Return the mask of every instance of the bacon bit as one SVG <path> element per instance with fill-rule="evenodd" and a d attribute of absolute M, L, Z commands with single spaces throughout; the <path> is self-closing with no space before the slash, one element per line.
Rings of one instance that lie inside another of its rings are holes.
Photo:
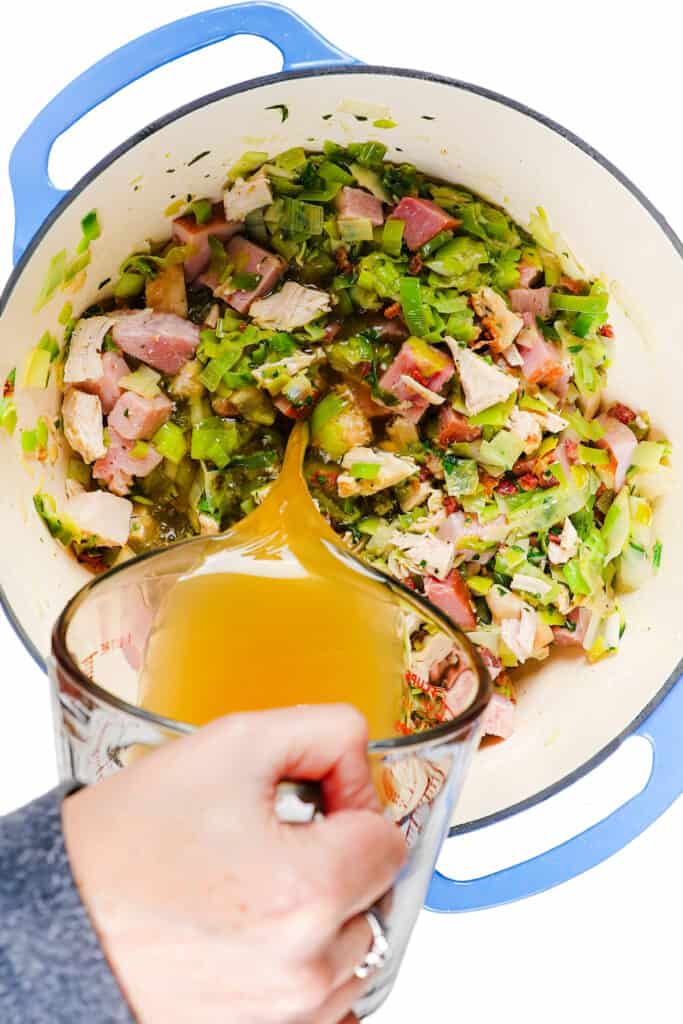
<path fill-rule="evenodd" d="M 512 473 L 517 477 L 519 477 L 534 471 L 536 467 L 536 460 L 532 459 L 519 459 L 512 468 Z"/>
<path fill-rule="evenodd" d="M 332 342 L 342 330 L 342 325 L 336 321 L 328 325 L 321 340 L 323 345 Z"/>
<path fill-rule="evenodd" d="M 109 567 L 101 555 L 88 551 L 82 551 L 76 554 L 76 558 L 79 563 L 84 565 L 94 573 L 101 573 L 107 570 Z"/>
<path fill-rule="evenodd" d="M 223 417 L 235 417 L 239 416 L 239 409 L 226 397 L 216 397 L 211 400 L 211 405 L 214 412 Z"/>
<path fill-rule="evenodd" d="M 372 363 L 365 361 L 358 364 L 356 368 L 358 375 L 362 378 L 366 377 L 370 372 L 372 368 Z"/>
<path fill-rule="evenodd" d="M 443 480 L 445 476 L 444 470 L 441 461 L 433 452 L 428 452 L 426 459 L 426 464 L 433 476 L 438 480 Z"/>
<path fill-rule="evenodd" d="M 480 318 L 482 333 L 483 337 L 489 340 L 495 340 L 497 333 L 495 318 L 489 315 L 486 315 Z"/>
<path fill-rule="evenodd" d="M 532 491 L 537 489 L 539 485 L 539 479 L 532 473 L 526 473 L 518 478 L 518 483 L 523 491 Z"/>
<path fill-rule="evenodd" d="M 544 489 L 552 488 L 559 485 L 559 481 L 549 470 L 545 470 L 543 474 L 538 479 L 538 486 Z"/>
<path fill-rule="evenodd" d="M 529 538 L 530 547 L 531 546 L 535 548 L 540 547 L 540 543 L 539 539 L 537 535 L 533 534 Z"/>
<path fill-rule="evenodd" d="M 498 479 L 480 470 L 479 477 L 480 485 L 484 488 L 487 497 L 490 497 L 498 485 Z"/>
<path fill-rule="evenodd" d="M 424 264 L 423 258 L 419 252 L 416 252 L 411 258 L 408 264 L 408 273 L 412 275 L 418 275 L 423 268 Z"/>
<path fill-rule="evenodd" d="M 399 302 L 395 302 L 383 309 L 383 316 L 388 319 L 393 319 L 401 315 L 402 308 Z"/>
<path fill-rule="evenodd" d="M 333 489 L 336 485 L 336 481 L 341 472 L 339 467 L 330 465 L 329 467 L 315 469 L 310 478 L 311 484 L 323 488 Z"/>
<path fill-rule="evenodd" d="M 585 289 L 585 283 L 567 276 L 563 274 L 560 279 L 560 285 L 572 293 L 576 295 L 582 294 Z"/>
<path fill-rule="evenodd" d="M 637 414 L 627 406 L 621 403 L 616 403 L 608 409 L 607 414 L 608 415 L 618 420 L 623 424 L 628 425 L 634 421 L 637 417 Z"/>
<path fill-rule="evenodd" d="M 495 682 L 495 686 L 499 688 L 506 688 L 512 703 L 517 703 L 517 698 L 513 681 L 510 677 L 508 672 L 505 670 L 500 673 Z"/>
<path fill-rule="evenodd" d="M 9 379 L 5 379 L 3 386 L 2 393 L 3 398 L 12 396 L 14 394 L 15 388 Z"/>
<path fill-rule="evenodd" d="M 518 493 L 518 489 L 515 483 L 509 480 L 502 480 L 496 488 L 496 493 L 506 496 L 514 495 Z"/>
<path fill-rule="evenodd" d="M 425 387 L 429 387 L 429 381 L 417 368 L 413 368 L 410 372 L 410 376 L 417 382 Z"/>
<path fill-rule="evenodd" d="M 429 469 L 426 465 L 420 467 L 419 473 L 419 477 L 420 481 L 425 481 L 431 478 L 432 475 Z"/>
<path fill-rule="evenodd" d="M 460 507 L 460 504 L 457 499 L 453 496 L 446 495 L 443 499 L 443 505 L 447 515 L 450 515 L 457 511 Z"/>
<path fill-rule="evenodd" d="M 311 415 L 316 401 L 318 397 L 318 393 L 314 392 L 309 403 L 303 405 L 297 406 L 281 395 L 274 400 L 274 405 L 282 414 L 291 419 L 297 420 L 304 419 Z"/>
<path fill-rule="evenodd" d="M 242 332 L 246 330 L 249 325 L 247 321 L 242 321 L 244 322 L 240 322 L 238 326 L 238 330 Z"/>
<path fill-rule="evenodd" d="M 407 736 L 413 734 L 414 730 L 412 729 L 404 723 L 397 721 L 394 725 L 395 730 L 402 735 Z"/>
<path fill-rule="evenodd" d="M 596 499 L 600 498 L 607 490 L 607 488 L 604 483 L 601 482 L 599 485 L 595 495 Z"/>
<path fill-rule="evenodd" d="M 614 330 L 611 324 L 604 324 L 599 328 L 598 332 L 601 336 L 606 337 L 611 339 L 614 338 Z"/>
<path fill-rule="evenodd" d="M 353 274 L 353 264 L 349 261 L 347 248 L 343 246 L 339 246 L 335 251 L 335 261 L 338 269 L 344 274 Z"/>
<path fill-rule="evenodd" d="M 575 463 L 578 459 L 578 442 L 570 439 L 564 439 L 564 448 L 567 458 L 570 463 Z"/>
<path fill-rule="evenodd" d="M 407 588 L 412 591 L 416 591 L 416 586 L 415 582 L 412 577 L 408 576 L 399 581 Z"/>

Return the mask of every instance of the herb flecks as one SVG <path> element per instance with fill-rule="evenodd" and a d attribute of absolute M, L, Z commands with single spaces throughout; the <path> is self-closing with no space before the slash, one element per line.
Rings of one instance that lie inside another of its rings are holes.
<path fill-rule="evenodd" d="M 210 154 L 211 150 L 207 150 L 201 152 L 196 155 L 188 162 L 187 166 L 189 167 L 193 165 L 201 160 L 205 157 Z"/>
<path fill-rule="evenodd" d="M 265 107 L 266 110 L 279 110 L 281 115 L 281 121 L 284 123 L 289 116 L 289 110 L 287 105 L 283 104 L 275 104 Z"/>

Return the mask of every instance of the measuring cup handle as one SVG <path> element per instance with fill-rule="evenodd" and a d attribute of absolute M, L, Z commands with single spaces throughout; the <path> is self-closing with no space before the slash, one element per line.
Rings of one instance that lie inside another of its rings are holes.
<path fill-rule="evenodd" d="M 653 754 L 652 772 L 644 789 L 604 819 L 574 838 L 540 855 L 490 875 L 465 881 L 448 878 L 437 871 L 433 876 L 426 902 L 427 909 L 439 912 L 455 912 L 483 909 L 511 902 L 549 889 L 597 865 L 621 849 L 659 817 L 683 793 L 683 759 L 681 752 L 683 732 L 683 685 L 678 680 L 666 697 L 637 730 L 636 734 L 646 738 L 651 745 Z"/>
<path fill-rule="evenodd" d="M 273 43 L 281 52 L 285 71 L 328 65 L 351 65 L 359 62 L 329 42 L 296 13 L 275 3 L 253 2 L 221 7 L 188 16 L 146 33 L 103 58 L 67 85 L 36 117 L 15 145 L 10 160 L 10 176 L 15 208 L 14 262 L 18 261 L 36 231 L 57 205 L 69 193 L 55 188 L 48 175 L 49 154 L 56 139 L 93 108 L 135 80 L 175 59 L 238 34 L 256 35 Z"/>

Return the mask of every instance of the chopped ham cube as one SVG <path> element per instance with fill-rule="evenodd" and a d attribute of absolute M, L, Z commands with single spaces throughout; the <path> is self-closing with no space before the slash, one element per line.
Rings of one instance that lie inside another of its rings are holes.
<path fill-rule="evenodd" d="M 182 264 L 177 263 L 167 265 L 153 278 L 147 280 L 145 288 L 145 301 L 148 308 L 158 312 L 171 313 L 183 318 L 187 318 L 188 308 L 184 273 Z"/>
<path fill-rule="evenodd" d="M 368 219 L 373 226 L 381 226 L 384 222 L 384 215 L 381 201 L 373 195 L 363 189 L 344 186 L 335 198 L 335 203 L 338 219 L 342 220 L 351 219 Z"/>
<path fill-rule="evenodd" d="M 614 490 L 619 491 L 623 485 L 634 453 L 638 443 L 634 434 L 630 428 L 614 417 L 605 414 L 599 417 L 599 421 L 604 430 L 604 436 L 597 442 L 598 446 L 607 449 L 611 455 L 612 466 L 614 473 Z"/>
<path fill-rule="evenodd" d="M 541 270 L 537 266 L 521 261 L 518 267 L 521 288 L 528 288 L 535 284 L 541 274 Z"/>
<path fill-rule="evenodd" d="M 425 579 L 425 594 L 428 600 L 438 607 L 447 615 L 461 628 L 465 630 L 473 630 L 477 626 L 468 588 L 458 569 L 453 569 L 443 581 L 430 577 Z"/>
<path fill-rule="evenodd" d="M 111 413 L 108 422 L 109 426 L 114 428 L 120 436 L 128 440 L 149 439 L 169 419 L 173 407 L 172 403 L 166 395 L 160 394 L 152 398 L 146 398 L 127 390 L 119 399 Z"/>
<path fill-rule="evenodd" d="M 173 223 L 173 238 L 181 244 L 192 246 L 192 252 L 185 261 L 184 268 L 186 280 L 191 282 L 197 278 L 207 267 L 210 261 L 211 253 L 208 240 L 210 235 L 222 241 L 226 241 L 243 228 L 242 222 L 226 221 L 221 204 L 216 204 L 213 209 L 213 217 L 204 224 L 198 224 L 194 216 L 190 214 L 176 219 Z"/>
<path fill-rule="evenodd" d="M 453 375 L 454 369 L 452 361 L 442 352 L 417 339 L 409 339 L 402 346 L 398 354 L 379 382 L 382 389 L 391 393 L 407 406 L 402 412 L 403 417 L 417 423 L 429 406 L 431 401 L 422 394 L 416 394 L 413 388 L 405 385 L 404 376 L 410 377 L 427 388 L 438 397 L 440 392 Z"/>
<path fill-rule="evenodd" d="M 103 481 L 110 491 L 121 496 L 128 493 L 134 476 L 141 477 L 146 476 L 161 463 L 162 457 L 151 444 L 142 457 L 135 457 L 129 454 L 138 442 L 126 440 L 119 435 L 113 427 L 108 428 L 109 444 L 105 454 L 94 463 L 92 475 L 93 479 Z"/>
<path fill-rule="evenodd" d="M 71 447 L 80 454 L 86 463 L 90 463 L 104 455 L 106 450 L 104 442 L 102 404 L 97 396 L 72 388 L 67 391 L 62 404 L 62 418 L 64 434 Z"/>
<path fill-rule="evenodd" d="M 65 504 L 64 512 L 79 528 L 85 534 L 95 536 L 102 546 L 122 546 L 127 542 L 130 530 L 131 515 L 133 507 L 131 501 L 100 490 L 83 492 L 69 499 Z"/>
<path fill-rule="evenodd" d="M 166 374 L 176 374 L 187 361 L 193 356 L 199 342 L 199 327 L 188 321 L 170 313 L 157 313 L 151 310 L 144 310 L 118 319 L 113 329 L 113 338 L 123 351 Z"/>
<path fill-rule="evenodd" d="M 404 239 L 408 248 L 413 251 L 418 249 L 440 232 L 458 227 L 462 223 L 453 217 L 431 200 L 409 197 L 405 197 L 400 200 L 389 218 L 403 220 L 405 224 Z"/>
<path fill-rule="evenodd" d="M 221 298 L 240 313 L 247 312 L 253 301 L 273 290 L 287 265 L 280 257 L 256 245 L 240 235 L 230 240 L 226 248 L 228 262 L 235 272 L 254 274 L 260 277 L 258 285 L 251 291 L 231 289 L 229 280 L 224 284 L 218 284 L 213 291 L 217 298 Z"/>
<path fill-rule="evenodd" d="M 241 178 L 237 178 L 233 185 L 224 195 L 224 205 L 225 215 L 228 222 L 239 222 L 244 221 L 248 214 L 271 203 L 273 198 L 269 182 L 265 175 L 261 174 L 246 181 Z"/>
<path fill-rule="evenodd" d="M 71 339 L 68 357 L 64 366 L 64 384 L 78 384 L 95 381 L 102 377 L 103 372 L 101 351 L 104 339 L 114 321 L 110 316 L 97 316 L 79 320 L 75 328 Z"/>
<path fill-rule="evenodd" d="M 523 375 L 530 384 L 546 384 L 550 386 L 557 385 L 566 373 L 566 368 L 563 362 L 560 350 L 554 345 L 546 340 L 536 326 L 524 326 L 517 339 L 517 343 L 523 360 Z"/>
<path fill-rule="evenodd" d="M 107 351 L 101 356 L 102 368 L 102 375 L 97 378 L 84 381 L 79 387 L 83 390 L 98 396 L 101 402 L 103 413 L 107 416 L 122 393 L 119 382 L 122 377 L 127 375 L 130 371 L 126 362 L 118 353 Z"/>
<path fill-rule="evenodd" d="M 254 301 L 249 313 L 258 325 L 267 329 L 291 331 L 303 326 L 322 314 L 330 311 L 330 297 L 328 293 L 312 287 L 304 287 L 292 281 L 287 281 L 280 291 L 266 298 Z"/>
<path fill-rule="evenodd" d="M 502 662 L 499 657 L 495 654 L 486 646 L 481 646 L 477 648 L 481 658 L 488 671 L 491 680 L 495 680 L 503 670 Z"/>
<path fill-rule="evenodd" d="M 483 734 L 496 736 L 503 739 L 508 739 L 514 731 L 515 706 L 508 698 L 499 693 L 493 693 L 483 716 Z"/>
<path fill-rule="evenodd" d="M 443 406 L 439 413 L 437 441 L 439 445 L 444 448 L 453 443 L 471 442 L 481 437 L 481 427 L 471 426 L 464 415 L 456 411 L 448 404 Z"/>
<path fill-rule="evenodd" d="M 549 287 L 532 288 L 521 287 L 515 289 L 511 289 L 509 293 L 512 309 L 519 313 L 529 313 L 533 316 L 545 319 L 550 316 L 550 295 L 553 289 Z"/>

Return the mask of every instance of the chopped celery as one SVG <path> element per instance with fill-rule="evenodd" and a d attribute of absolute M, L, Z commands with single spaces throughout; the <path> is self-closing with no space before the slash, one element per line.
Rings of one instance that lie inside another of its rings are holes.
<path fill-rule="evenodd" d="M 493 581 L 491 578 L 477 575 L 466 578 L 466 583 L 469 589 L 478 596 L 483 596 L 487 594 L 493 585 Z"/>
<path fill-rule="evenodd" d="M 37 347 L 30 351 L 25 367 L 23 378 L 23 386 L 27 388 L 39 388 L 44 389 L 47 385 L 50 371 L 51 359 L 50 351 Z"/>
<path fill-rule="evenodd" d="M 506 430 L 500 430 L 491 441 L 483 441 L 480 449 L 481 459 L 485 464 L 505 470 L 509 470 L 520 457 L 524 449 L 524 440 L 512 431 Z"/>
<path fill-rule="evenodd" d="M 601 532 L 602 538 L 605 544 L 605 565 L 620 555 L 627 541 L 630 531 L 630 517 L 628 491 L 624 486 L 615 498 L 606 515 Z"/>
<path fill-rule="evenodd" d="M 351 218 L 347 219 L 338 219 L 338 228 L 342 241 L 349 243 L 355 243 L 373 240 L 373 230 L 371 221 L 366 218 Z"/>
<path fill-rule="evenodd" d="M 476 462 L 470 459 L 454 458 L 447 455 L 442 458 L 442 463 L 445 475 L 445 486 L 447 494 L 456 497 L 472 494 L 476 491 L 479 485 L 479 476 Z"/>
<path fill-rule="evenodd" d="M 405 321 L 411 333 L 419 337 L 425 334 L 426 328 L 425 314 L 421 294 L 421 287 L 419 279 L 415 277 L 401 277 L 400 282 L 400 301 Z"/>
<path fill-rule="evenodd" d="M 268 159 L 268 152 L 249 151 L 244 153 L 236 163 L 232 165 L 228 172 L 228 181 L 233 182 L 238 178 L 244 178 L 255 171 L 265 163 Z"/>
<path fill-rule="evenodd" d="M 91 482 L 91 472 L 89 466 L 84 463 L 81 458 L 74 456 L 69 458 L 67 466 L 67 478 L 76 481 L 87 488 Z"/>
<path fill-rule="evenodd" d="M 610 460 L 609 454 L 605 449 L 593 448 L 587 445 L 579 444 L 578 449 L 579 455 L 582 461 L 590 465 L 597 466 L 604 466 L 609 464 Z"/>
<path fill-rule="evenodd" d="M 120 378 L 118 385 L 121 389 L 131 391 L 145 398 L 152 399 L 161 393 L 158 383 L 161 379 L 161 374 L 145 364 L 141 364 L 135 371 Z"/>
<path fill-rule="evenodd" d="M 179 463 L 187 452 L 187 443 L 183 431 L 175 424 L 171 422 L 167 422 L 161 426 L 152 439 L 152 442 L 159 453 L 176 465 Z"/>
<path fill-rule="evenodd" d="M 12 436 L 16 427 L 17 419 L 17 412 L 14 400 L 10 397 L 4 397 L 0 399 L 0 426 L 8 435 Z"/>
<path fill-rule="evenodd" d="M 608 295 L 604 293 L 593 294 L 584 296 L 571 294 L 563 294 L 555 291 L 550 294 L 550 304 L 552 309 L 573 312 L 596 314 L 605 312 L 608 304 Z"/>
<path fill-rule="evenodd" d="M 405 222 L 397 218 L 393 219 L 389 218 L 384 223 L 382 234 L 382 248 L 384 252 L 393 257 L 399 258 L 401 254 Z"/>
<path fill-rule="evenodd" d="M 374 480 L 379 476 L 380 466 L 376 463 L 369 463 L 359 462 L 351 465 L 350 470 L 350 474 L 354 479 L 369 480 Z"/>
<path fill-rule="evenodd" d="M 224 468 L 230 460 L 230 456 L 237 447 L 239 442 L 237 428 L 234 421 L 215 417 L 210 417 L 193 426 L 191 445 L 191 455 L 193 459 L 212 461 L 220 469 Z"/>
<path fill-rule="evenodd" d="M 68 260 L 67 250 L 64 249 L 55 255 L 50 262 L 44 280 L 33 308 L 33 312 L 37 313 L 43 308 L 53 295 L 57 289 L 63 282 Z"/>
<path fill-rule="evenodd" d="M 493 405 L 474 416 L 468 417 L 468 424 L 475 426 L 489 426 L 499 428 L 504 427 L 514 407 L 515 403 L 516 394 L 513 393 L 507 401 Z M 547 408 L 543 406 L 544 411 L 547 412 Z"/>

